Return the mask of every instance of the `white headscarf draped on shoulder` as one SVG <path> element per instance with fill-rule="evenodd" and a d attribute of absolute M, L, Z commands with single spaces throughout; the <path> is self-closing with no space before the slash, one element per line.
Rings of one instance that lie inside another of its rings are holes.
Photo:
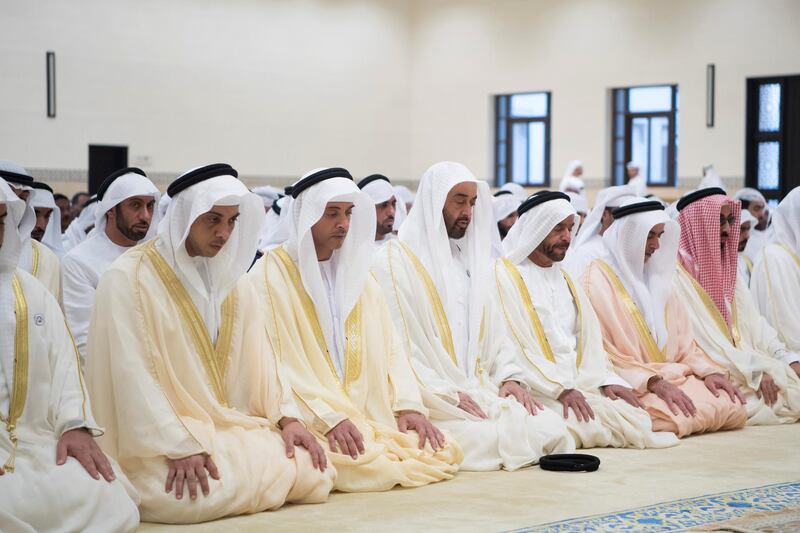
<path fill-rule="evenodd" d="M 225 173 L 198 182 L 172 195 L 165 217 L 159 224 L 156 245 L 157 249 L 181 280 L 208 326 L 213 339 L 219 321 L 221 304 L 240 278 L 251 265 L 256 253 L 258 236 L 264 217 L 264 210 L 261 198 L 251 192 L 237 177 L 236 171 L 229 167 L 220 171 Z M 185 245 L 191 227 L 197 218 L 218 206 L 235 206 L 239 206 L 239 217 L 229 239 L 215 257 L 190 257 Z M 217 165 L 193 169 L 183 174 L 176 182 L 192 172 Z"/>
<path fill-rule="evenodd" d="M 800 254 L 800 187 L 796 187 L 786 195 L 773 212 L 772 219 L 772 224 L 774 231 L 772 238 L 772 242 L 782 243 L 790 247 L 795 254 Z"/>
<path fill-rule="evenodd" d="M 562 198 L 558 198 L 541 203 L 524 212 L 509 232 L 503 243 L 503 255 L 515 264 L 520 264 L 535 250 L 548 235 L 554 227 L 570 216 L 574 217 L 575 224 L 572 231 L 573 239 L 578 229 L 578 220 L 576 211 L 569 200 Z"/>
<path fill-rule="evenodd" d="M 409 246 L 431 276 L 450 315 L 453 316 L 453 303 L 457 297 L 452 281 L 455 267 L 448 236 L 442 211 L 448 194 L 453 187 L 464 182 L 477 183 L 477 200 L 473 210 L 473 216 L 464 237 L 457 241 L 467 262 L 470 275 L 469 353 L 475 353 L 485 300 L 489 288 L 492 263 L 492 236 L 497 234 L 493 215 L 490 189 L 487 183 L 479 180 L 462 164 L 454 162 L 440 162 L 429 168 L 421 178 L 414 207 L 399 232 L 399 239 Z"/>
<path fill-rule="evenodd" d="M 617 274 L 625 287 L 640 309 L 660 349 L 667 341 L 667 329 L 665 321 L 665 311 L 666 303 L 672 292 L 672 282 L 677 266 L 677 256 L 680 239 L 680 225 L 666 214 L 662 204 L 661 209 L 630 214 L 616 220 L 602 236 L 609 256 L 605 258 Z M 645 263 L 645 252 L 648 235 L 655 225 L 664 223 L 664 234 L 660 237 L 660 248 Z M 623 203 L 622 207 L 649 202 L 646 198 L 636 197 Z"/>
<path fill-rule="evenodd" d="M 342 321 L 346 320 L 361 294 L 368 275 L 374 248 L 373 244 L 376 220 L 373 200 L 358 188 L 351 178 L 343 177 L 330 177 L 303 190 L 293 199 L 288 207 L 288 239 L 283 246 L 298 266 L 305 290 L 312 300 L 328 346 L 333 347 L 333 327 L 342 328 L 343 324 L 334 325 L 311 231 L 312 227 L 321 219 L 329 202 L 350 202 L 354 204 L 348 233 L 341 247 L 333 253 L 331 260 L 335 279 L 334 304 Z M 350 173 L 343 169 L 320 168 L 307 173 L 295 185 L 321 171 L 330 171 L 348 177 Z"/>

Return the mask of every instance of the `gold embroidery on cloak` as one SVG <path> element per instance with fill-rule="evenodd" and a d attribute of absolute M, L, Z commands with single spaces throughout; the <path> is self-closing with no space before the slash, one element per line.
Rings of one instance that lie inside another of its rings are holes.
<path fill-rule="evenodd" d="M 623 302 L 638 331 L 640 340 L 644 343 L 649 354 L 650 362 L 662 363 L 666 362 L 666 354 L 659 349 L 655 340 L 641 312 L 636 304 L 619 278 L 610 266 L 602 260 L 597 260 L 597 263 L 606 274 L 610 280 L 618 296 Z"/>
<path fill-rule="evenodd" d="M 4 423 L 12 445 L 12 449 L 9 457 L 3 468 L 8 473 L 13 473 L 15 469 L 15 459 L 18 441 L 15 430 L 17 422 L 23 413 L 27 397 L 28 383 L 29 352 L 28 325 L 28 307 L 20 281 L 15 274 L 12 278 L 12 288 L 15 300 L 14 309 L 16 321 L 14 344 L 14 358 L 13 381 L 9 406 L 9 411 L 7 417 L 0 414 L 0 422 Z"/>
<path fill-rule="evenodd" d="M 730 340 L 734 347 L 739 347 L 740 343 L 740 335 L 739 333 L 735 298 L 732 303 L 732 309 L 731 328 L 728 328 L 727 323 L 714 302 L 699 282 L 681 265 L 679 265 L 682 272 L 688 279 L 697 293 L 710 316 L 722 333 Z"/>
<path fill-rule="evenodd" d="M 189 332 L 196 350 L 202 361 L 205 368 L 213 391 L 219 402 L 224 406 L 228 407 L 225 391 L 225 384 L 224 379 L 230 352 L 236 302 L 236 289 L 232 290 L 223 303 L 221 309 L 221 324 L 216 346 L 212 344 L 210 336 L 205 324 L 187 291 L 174 272 L 156 249 L 155 239 L 144 245 L 144 251 L 173 301 L 178 309 L 182 321 Z"/>
<path fill-rule="evenodd" d="M 458 366 L 452 334 L 446 314 L 438 292 L 430 276 L 425 268 L 420 261 L 407 244 L 399 241 L 399 244 L 409 257 L 418 275 L 422 281 L 429 303 L 433 309 L 439 335 L 445 349 L 449 355 L 454 365 Z M 394 243 L 390 241 L 390 245 Z"/>
<path fill-rule="evenodd" d="M 39 245 L 37 241 L 31 240 L 32 250 L 32 264 L 31 273 L 34 277 L 38 276 L 40 261 L 40 251 L 38 247 Z"/>
<path fill-rule="evenodd" d="M 285 249 L 280 247 L 273 249 L 270 253 L 278 257 L 286 270 L 300 298 L 302 306 L 308 320 L 311 324 L 318 344 L 332 373 L 340 382 L 346 392 L 351 383 L 360 377 L 361 371 L 362 337 L 362 323 L 361 300 L 359 299 L 348 316 L 344 324 L 345 336 L 345 358 L 344 379 L 340 378 L 330 354 L 313 302 L 304 287 L 300 273 L 291 257 Z"/>

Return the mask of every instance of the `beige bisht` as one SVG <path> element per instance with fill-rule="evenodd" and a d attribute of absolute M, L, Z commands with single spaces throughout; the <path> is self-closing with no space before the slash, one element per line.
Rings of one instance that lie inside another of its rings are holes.
<path fill-rule="evenodd" d="M 93 479 L 76 458 L 69 457 L 63 465 L 56 464 L 57 443 L 65 432 L 83 427 L 96 436 L 102 433 L 92 416 L 92 407 L 83 385 L 76 350 L 57 302 L 44 286 L 27 273 L 16 267 L 22 245 L 18 225 L 27 207 L 0 178 L 0 204 L 5 204 L 7 211 L 3 240 L 0 249 L 0 467 L 4 472 L 0 479 L 0 532 L 59 531 L 131 531 L 137 527 L 139 519 L 135 501 L 136 493 L 117 465 L 112 463 L 117 479 L 112 482 Z"/>
<path fill-rule="evenodd" d="M 558 412 L 564 409 L 558 398 L 566 390 L 575 389 L 581 392 L 596 416 L 593 420 L 580 421 L 571 409 L 568 413 L 567 424 L 578 447 L 588 448 L 605 446 L 643 448 L 672 446 L 679 442 L 672 432 L 653 432 L 651 419 L 646 410 L 633 406 L 621 398 L 613 400 L 601 393 L 601 386 L 617 385 L 630 389 L 630 385 L 615 373 L 604 348 L 598 319 L 582 288 L 572 280 L 559 261 L 546 268 L 537 265 L 529 259 L 530 255 L 559 223 L 576 214 L 568 199 L 553 196 L 523 213 L 503 242 L 504 254 L 495 264 L 495 290 L 511 335 L 525 356 L 519 365 L 523 368 L 525 383 L 539 395 L 543 404 Z M 572 231 L 577 231 L 577 222 Z"/>
<path fill-rule="evenodd" d="M 507 380 L 522 381 L 522 372 L 516 361 L 519 355 L 509 336 L 492 294 L 491 251 L 494 220 L 488 186 L 475 178 L 465 166 L 452 162 L 441 162 L 431 167 L 422 178 L 414 206 L 399 232 L 399 237 L 383 245 L 376 254 L 373 270 L 387 297 L 396 328 L 411 355 L 413 368 L 421 385 L 424 401 L 434 423 L 450 432 L 462 447 L 465 457 L 462 470 L 484 471 L 501 469 L 512 470 L 535 464 L 541 455 L 573 451 L 574 443 L 562 416 L 547 408 L 532 417 L 514 397 L 499 398 L 499 386 Z M 465 236 L 456 242 L 448 237 L 442 212 L 449 191 L 463 181 L 477 183 L 478 197 Z M 458 407 L 460 393 L 467 393 L 489 418 L 481 419 Z"/>
<path fill-rule="evenodd" d="M 442 450 L 434 452 L 429 443 L 419 450 L 417 433 L 398 431 L 396 417 L 400 411 L 411 410 L 427 416 L 406 352 L 395 333 L 383 292 L 369 273 L 370 256 L 374 249 L 375 212 L 372 200 L 345 177 L 331 177 L 305 190 L 290 205 L 288 242 L 270 251 L 248 274 L 267 314 L 271 343 L 288 374 L 306 421 L 327 451 L 338 472 L 336 489 L 349 492 L 388 490 L 394 486 L 414 487 L 452 478 L 463 458 L 459 445 L 450 438 Z M 311 233 L 311 226 L 321 218 L 329 201 L 354 202 L 349 231 L 341 249 L 334 252 L 331 262 L 332 285 L 326 290 Z M 348 455 L 331 452 L 324 434 L 348 418 L 364 437 L 365 453 L 354 460 Z"/>
<path fill-rule="evenodd" d="M 288 459 L 277 424 L 282 417 L 301 417 L 271 352 L 254 292 L 235 284 L 254 258 L 258 232 L 264 215 L 262 201 L 231 175 L 208 178 L 174 196 L 156 238 L 125 253 L 104 274 L 98 287 L 88 337 L 87 380 L 92 397 L 98 399 L 97 419 L 107 427 L 101 443 L 104 449 L 118 460 L 140 494 L 142 519 L 147 521 L 191 523 L 279 508 L 286 502 L 325 502 L 336 475 L 331 466 L 323 473 L 313 468 L 309 453 L 297 447 L 294 458 Z M 240 216 L 234 231 L 220 252 L 213 258 L 189 257 L 184 244 L 192 222 L 215 205 L 240 205 Z M 209 479 L 210 495 L 177 500 L 174 493 L 164 493 L 168 460 L 204 453 L 209 454 L 219 470 L 220 480 Z"/>

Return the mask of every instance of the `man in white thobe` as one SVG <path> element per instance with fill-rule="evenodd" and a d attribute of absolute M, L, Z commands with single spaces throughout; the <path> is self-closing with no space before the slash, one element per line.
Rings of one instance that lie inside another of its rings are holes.
<path fill-rule="evenodd" d="M 18 264 L 19 268 L 29 273 L 42 282 L 60 303 L 61 300 L 61 272 L 59 259 L 55 253 L 35 239 L 30 236 L 37 223 L 37 216 L 32 205 L 34 180 L 25 169 L 10 160 L 0 160 L 0 176 L 11 188 L 14 193 L 26 203 L 26 211 L 19 221 L 18 229 L 23 241 Z"/>
<path fill-rule="evenodd" d="M 17 226 L 28 208 L 0 179 L 0 423 L 0 530 L 6 532 L 67 531 L 132 531 L 138 524 L 138 512 L 134 500 L 136 495 L 122 473 L 102 452 L 92 438 L 103 433 L 93 419 L 89 400 L 84 389 L 76 352 L 57 302 L 44 286 L 27 273 L 16 268 L 23 242 Z"/>
<path fill-rule="evenodd" d="M 562 418 L 550 409 L 543 408 L 520 383 L 522 371 L 514 361 L 520 356 L 508 337 L 504 322 L 492 297 L 491 248 L 493 221 L 488 184 L 477 180 L 466 167 L 458 163 L 442 162 L 432 166 L 422 177 L 415 206 L 399 232 L 399 236 L 379 249 L 373 271 L 384 289 L 398 330 L 412 355 L 412 365 L 421 384 L 424 401 L 434 423 L 451 433 L 464 450 L 463 470 L 514 470 L 534 463 L 544 454 L 574 450 L 574 443 Z"/>
<path fill-rule="evenodd" d="M 675 279 L 676 289 L 690 316 L 696 341 L 706 354 L 729 373 L 732 381 L 744 393 L 749 425 L 793 423 L 800 417 L 800 380 L 788 364 L 800 362 L 800 355 L 788 351 L 776 332 L 759 313 L 750 291 L 741 278 L 737 279 L 740 203 L 727 197 L 721 188 L 705 188 L 687 195 L 678 204 L 678 221 L 681 226 L 678 275 Z"/>
<path fill-rule="evenodd" d="M 36 241 L 40 242 L 52 251 L 60 258 L 64 255 L 63 245 L 61 235 L 61 210 L 56 204 L 52 189 L 49 185 L 39 182 L 34 182 L 32 185 L 33 190 L 31 193 L 30 202 L 36 214 L 36 224 L 32 232 L 32 236 Z"/>
<path fill-rule="evenodd" d="M 764 247 L 762 256 L 755 263 L 751 283 L 751 290 L 762 314 L 777 331 L 781 339 L 791 351 L 800 352 L 800 274 L 800 188 L 795 188 L 781 201 L 774 215 L 773 222 L 774 234 L 770 243 Z M 792 368 L 800 376 L 800 363 L 792 363 Z"/>
<path fill-rule="evenodd" d="M 762 250 L 771 240 L 773 233 L 773 228 L 771 224 L 771 213 L 767 206 L 765 197 L 757 189 L 746 187 L 736 192 L 733 198 L 741 202 L 742 209 L 746 209 L 759 221 L 751 230 L 747 245 L 744 252 L 747 257 L 755 264 L 759 258 Z"/>
<path fill-rule="evenodd" d="M 634 188 L 629 185 L 611 187 L 601 190 L 598 194 L 593 208 L 584 221 L 580 232 L 571 246 L 564 261 L 564 266 L 574 279 L 580 279 L 588 265 L 595 259 L 602 257 L 606 253 L 602 238 L 603 233 L 610 227 L 614 220 L 611 214 L 613 209 L 622 205 L 623 201 L 635 197 Z"/>
<path fill-rule="evenodd" d="M 501 241 L 505 238 L 511 228 L 515 223 L 517 219 L 517 209 L 523 200 L 522 200 L 512 192 L 508 190 L 500 190 L 493 194 L 492 203 L 492 210 Z"/>
<path fill-rule="evenodd" d="M 629 384 L 615 373 L 603 346 L 600 325 L 591 305 L 579 284 L 574 283 L 561 264 L 576 230 L 578 216 L 567 195 L 557 192 L 543 191 L 532 196 L 520 206 L 520 218 L 503 243 L 504 256 L 495 263 L 496 291 L 508 328 L 523 357 L 521 363 L 525 384 L 541 397 L 545 406 L 562 413 L 578 447 L 664 447 L 678 444 L 677 436 L 668 432 L 653 433 L 651 418 Z"/>
<path fill-rule="evenodd" d="M 754 264 L 744 252 L 749 239 L 750 234 L 754 229 L 758 221 L 747 209 L 742 209 L 741 211 L 737 269 L 740 277 L 749 288 Z"/>
<path fill-rule="evenodd" d="M 74 218 L 65 232 L 62 237 L 64 252 L 68 252 L 82 242 L 87 239 L 89 234 L 95 225 L 95 219 L 98 205 L 96 195 L 93 195 L 89 200 L 81 211 L 79 215 Z"/>
<path fill-rule="evenodd" d="M 375 245 L 379 245 L 391 239 L 396 238 L 396 233 L 399 228 L 398 220 L 402 221 L 406 219 L 405 203 L 397 199 L 394 188 L 386 176 L 379 174 L 374 174 L 364 178 L 358 182 L 358 187 L 368 195 L 373 201 L 375 206 L 376 218 Z"/>
<path fill-rule="evenodd" d="M 62 260 L 64 312 L 81 356 L 81 364 L 85 365 L 87 337 L 95 291 L 103 274 L 117 258 L 129 249 L 155 235 L 158 221 L 154 219 L 154 208 L 160 197 L 159 191 L 140 169 L 131 167 L 118 170 L 105 179 L 98 191 L 98 206 L 95 219 L 95 230 L 91 236 L 70 251 Z"/>

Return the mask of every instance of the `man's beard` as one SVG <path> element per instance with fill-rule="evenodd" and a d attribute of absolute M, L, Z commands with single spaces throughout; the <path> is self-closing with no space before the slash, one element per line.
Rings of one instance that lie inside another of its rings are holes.
<path fill-rule="evenodd" d="M 448 237 L 452 239 L 460 239 L 464 237 L 469 226 L 469 221 L 465 227 L 459 226 L 459 222 L 461 222 L 466 219 L 457 219 L 451 226 L 447 228 Z"/>
<path fill-rule="evenodd" d="M 41 242 L 45 233 L 45 230 L 41 230 L 38 228 L 34 228 L 34 229 L 31 234 L 31 237 L 37 241 Z"/>
<path fill-rule="evenodd" d="M 748 241 L 748 239 L 745 239 L 739 243 L 738 248 L 738 252 L 744 252 L 745 249 Z"/>
<path fill-rule="evenodd" d="M 377 233 L 382 236 L 384 236 L 392 232 L 394 223 L 394 219 L 391 219 L 377 225 Z"/>
<path fill-rule="evenodd" d="M 117 217 L 116 222 L 116 226 L 119 232 L 123 235 L 128 239 L 132 241 L 139 241 L 145 238 L 147 234 L 149 227 L 149 223 L 144 230 L 135 229 L 136 225 L 128 226 L 125 224 L 121 217 Z"/>
<path fill-rule="evenodd" d="M 566 255 L 568 249 L 568 245 L 564 247 L 558 244 L 557 245 L 545 246 L 542 251 L 551 261 L 555 262 L 559 262 L 563 261 Z"/>

